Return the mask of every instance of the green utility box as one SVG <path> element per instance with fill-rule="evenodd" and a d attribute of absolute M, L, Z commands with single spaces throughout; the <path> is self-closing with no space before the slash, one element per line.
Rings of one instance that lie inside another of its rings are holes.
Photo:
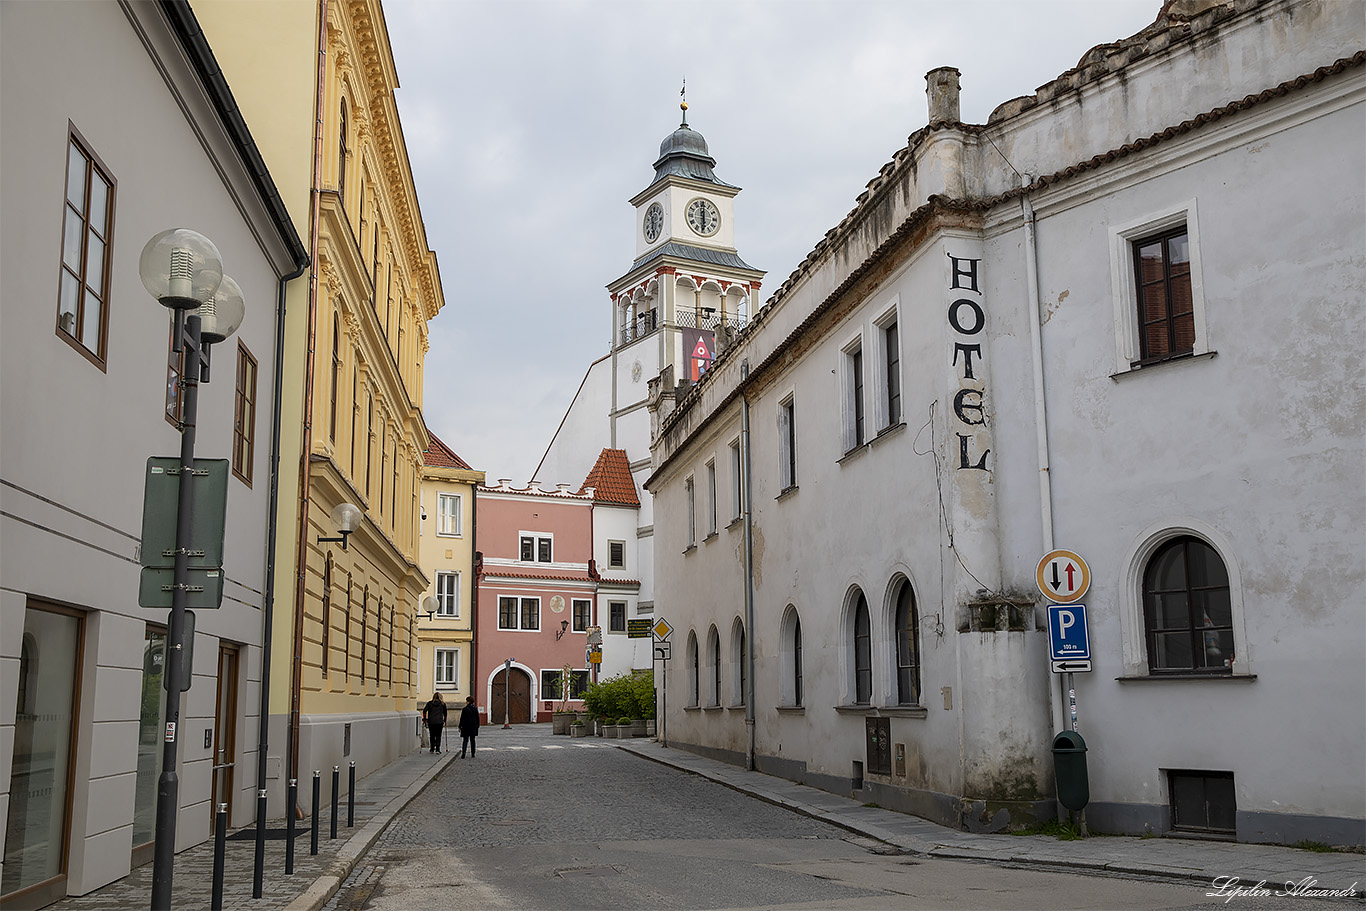
<path fill-rule="evenodd" d="M 1058 800 L 1065 808 L 1075 811 L 1083 810 L 1089 801 L 1089 787 L 1086 756 L 1087 748 L 1081 735 L 1073 731 L 1062 731 L 1055 736 L 1052 750 L 1054 757 Z"/>

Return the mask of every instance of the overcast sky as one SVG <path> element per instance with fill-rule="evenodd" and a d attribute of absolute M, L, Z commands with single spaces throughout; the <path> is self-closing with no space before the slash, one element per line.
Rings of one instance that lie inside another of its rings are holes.
<path fill-rule="evenodd" d="M 611 305 L 604 286 L 627 270 L 634 254 L 634 213 L 627 200 L 649 185 L 661 140 L 679 125 L 679 83 L 687 77 L 690 125 L 708 141 L 718 177 L 743 188 L 735 204 L 737 252 L 752 266 L 767 271 L 762 293 L 767 299 L 830 228 L 848 212 L 865 185 L 927 119 L 924 73 L 945 64 L 961 70 L 963 120 L 982 124 L 997 104 L 1028 93 L 1073 66 L 1090 47 L 1134 34 L 1155 19 L 1161 0 L 689 0 L 685 3 L 656 0 L 438 0 L 387 0 L 384 10 L 401 86 L 397 96 L 429 244 L 439 258 L 446 307 L 431 324 L 423 409 L 429 428 L 476 468 L 524 484 L 537 464 L 590 363 L 610 350 Z M 582 478 L 540 478 L 543 484 L 580 483 Z"/>

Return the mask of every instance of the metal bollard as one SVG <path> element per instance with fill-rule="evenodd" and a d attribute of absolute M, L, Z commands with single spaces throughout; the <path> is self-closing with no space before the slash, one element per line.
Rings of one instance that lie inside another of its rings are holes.
<path fill-rule="evenodd" d="M 339 766 L 334 765 L 332 772 L 331 812 L 330 831 L 330 839 L 336 839 L 338 823 L 337 818 L 339 799 Z"/>
<path fill-rule="evenodd" d="M 297 779 L 290 778 L 288 786 L 286 812 L 287 816 L 286 852 L 285 875 L 292 875 L 294 871 L 294 853 L 295 817 L 297 802 Z"/>
<path fill-rule="evenodd" d="M 267 789 L 258 789 L 257 796 L 255 843 L 253 888 L 253 898 L 261 899 L 263 892 L 263 884 L 266 818 L 267 810 Z"/>
<path fill-rule="evenodd" d="M 312 818 L 310 848 L 310 855 L 318 855 L 320 793 L 320 771 L 314 769 L 312 787 Z"/>
<path fill-rule="evenodd" d="M 355 761 L 351 761 L 349 771 L 348 807 L 347 828 L 354 827 L 354 803 L 356 779 Z"/>
<path fill-rule="evenodd" d="M 222 911 L 223 905 L 223 887 L 225 860 L 225 850 L 227 819 L 227 803 L 220 803 L 217 807 L 215 825 L 212 890 L 211 907 L 212 911 Z"/>

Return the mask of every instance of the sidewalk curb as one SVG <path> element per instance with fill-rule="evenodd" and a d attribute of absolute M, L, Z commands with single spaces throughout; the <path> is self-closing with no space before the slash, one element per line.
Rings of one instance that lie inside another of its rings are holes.
<path fill-rule="evenodd" d="M 430 768 L 372 817 L 343 844 L 328 869 L 285 907 L 285 911 L 319 911 L 338 890 L 353 870 L 357 862 L 375 842 L 396 815 L 422 792 L 456 757 L 455 753 L 447 751 L 444 759 Z M 393 761 L 403 761 L 408 756 L 402 756 Z"/>

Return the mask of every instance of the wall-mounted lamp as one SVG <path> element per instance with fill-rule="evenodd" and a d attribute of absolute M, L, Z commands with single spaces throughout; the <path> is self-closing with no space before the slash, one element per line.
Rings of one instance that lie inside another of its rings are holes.
<path fill-rule="evenodd" d="M 429 595 L 424 598 L 422 604 L 422 610 L 428 614 L 429 622 L 433 621 L 436 613 L 439 607 L 438 599 L 434 596 Z"/>
<path fill-rule="evenodd" d="M 362 511 L 355 505 L 344 502 L 335 506 L 330 515 L 331 519 L 339 533 L 339 537 L 318 537 L 317 544 L 339 542 L 343 550 L 347 550 L 347 537 L 358 529 L 363 515 Z"/>
<path fill-rule="evenodd" d="M 560 630 L 556 633 L 555 638 L 558 641 L 564 636 L 567 631 L 569 624 L 569 620 L 562 620 L 560 623 Z"/>

